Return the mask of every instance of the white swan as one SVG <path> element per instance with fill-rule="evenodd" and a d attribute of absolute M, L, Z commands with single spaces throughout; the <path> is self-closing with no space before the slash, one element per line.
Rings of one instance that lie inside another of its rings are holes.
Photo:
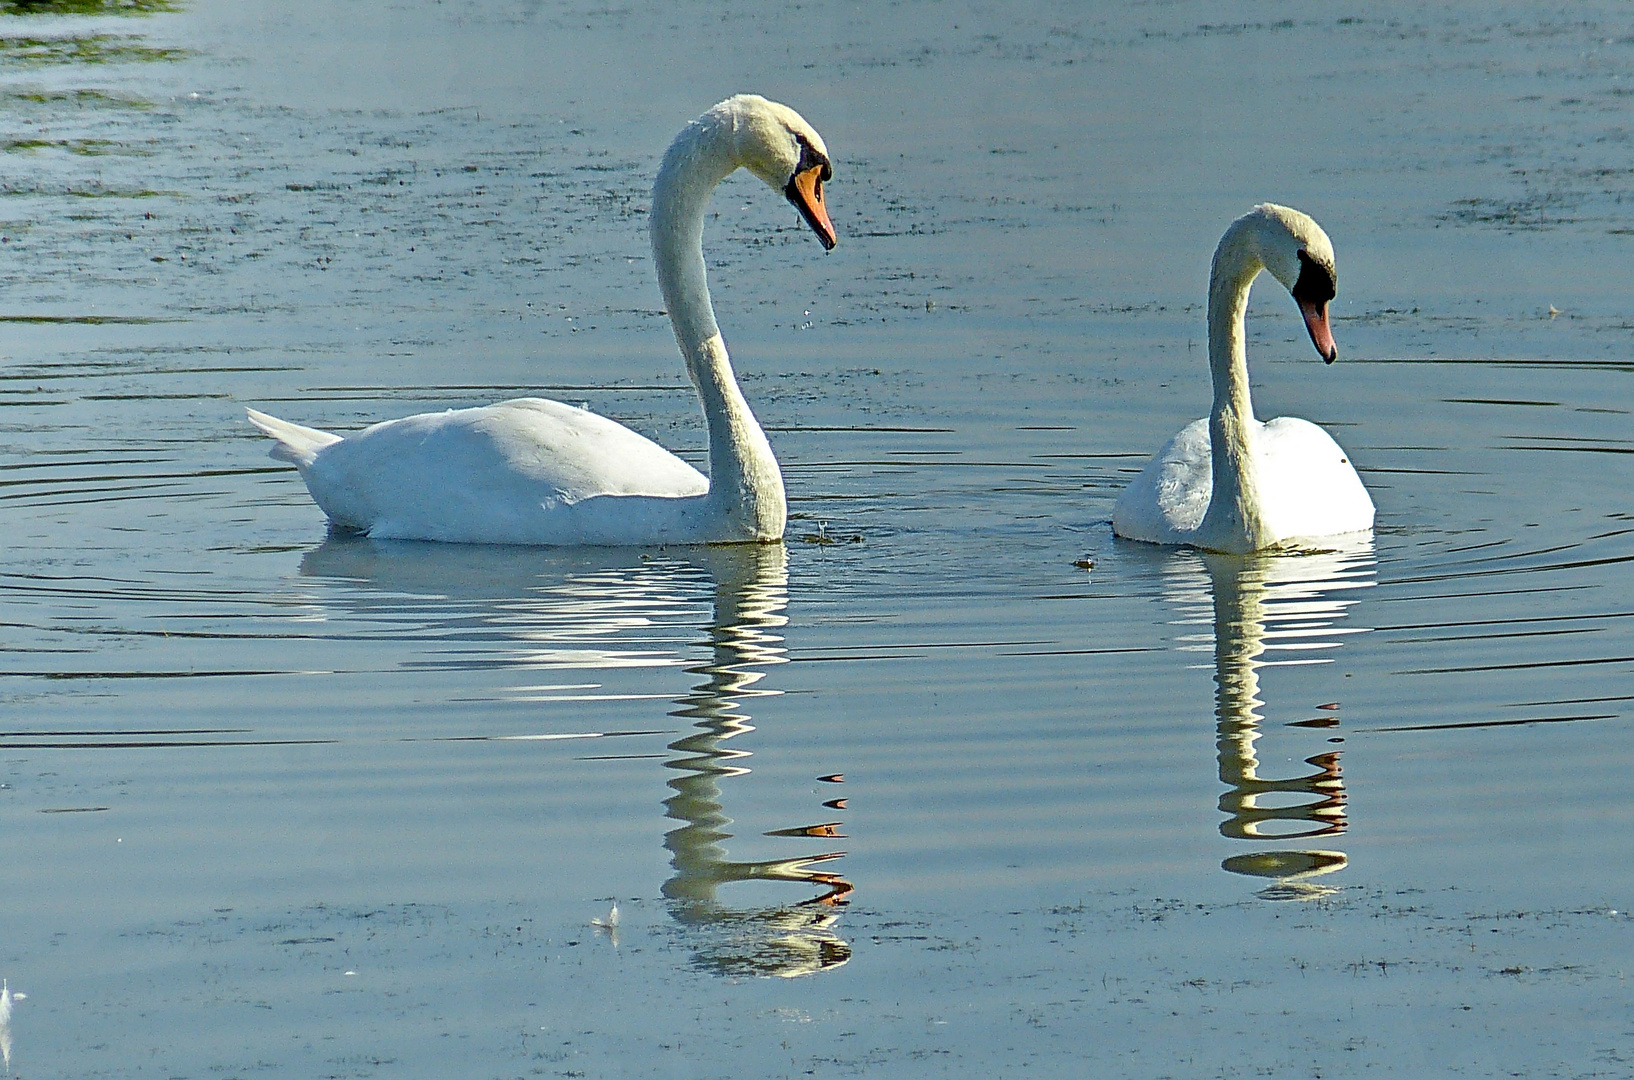
<path fill-rule="evenodd" d="M 1252 282 L 1264 268 L 1289 289 L 1300 309 L 1314 346 L 1328 364 L 1338 357 L 1326 314 L 1336 283 L 1332 245 L 1324 232 L 1307 214 L 1285 207 L 1264 203 L 1228 226 L 1212 262 L 1207 321 L 1214 398 L 1211 415 L 1182 429 L 1155 455 L 1118 499 L 1113 514 L 1114 533 L 1123 538 L 1241 553 L 1371 530 L 1376 509 L 1346 453 L 1320 427 L 1299 418 L 1278 418 L 1262 424 L 1253 415 L 1244 343 L 1244 314 Z"/>
<path fill-rule="evenodd" d="M 715 186 L 743 166 L 787 196 L 828 250 L 836 241 L 821 190 L 832 169 L 818 133 L 791 109 L 755 95 L 739 95 L 720 103 L 684 129 L 669 146 L 653 188 L 651 234 L 659 281 L 679 347 L 704 409 L 709 441 L 709 477 L 665 449 L 613 420 L 551 400 L 524 398 L 485 407 L 417 415 L 382 423 L 345 438 L 248 410 L 249 420 L 279 442 L 271 456 L 294 463 L 333 526 L 382 538 L 543 545 L 766 542 L 781 539 L 787 518 L 782 476 L 768 441 L 739 389 L 710 302 L 702 246 L 705 207 Z"/>

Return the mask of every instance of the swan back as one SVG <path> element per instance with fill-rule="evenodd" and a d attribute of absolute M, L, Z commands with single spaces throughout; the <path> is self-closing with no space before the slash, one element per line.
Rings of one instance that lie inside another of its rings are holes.
<path fill-rule="evenodd" d="M 313 495 L 333 522 L 377 537 L 526 544 L 626 543 L 629 537 L 683 541 L 710 481 L 688 464 L 636 432 L 603 416 L 559 402 L 529 397 L 478 408 L 423 414 L 386 422 L 333 444 L 302 469 Z"/>

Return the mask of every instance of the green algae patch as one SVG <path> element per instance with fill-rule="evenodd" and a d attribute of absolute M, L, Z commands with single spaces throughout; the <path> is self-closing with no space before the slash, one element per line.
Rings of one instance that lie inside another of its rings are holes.
<path fill-rule="evenodd" d="M 0 0 L 0 16 L 57 15 L 106 16 L 140 16 L 177 11 L 182 6 L 173 0 Z"/>
<path fill-rule="evenodd" d="M 91 199 L 133 199 L 166 198 L 186 200 L 189 196 L 181 191 L 131 187 L 104 186 L 100 184 L 60 187 L 31 184 L 18 184 L 0 183 L 0 198 L 44 198 L 65 197 Z"/>
<path fill-rule="evenodd" d="M 0 141 L 0 150 L 9 153 L 31 154 L 41 150 L 59 150 L 78 156 L 92 157 L 113 156 L 129 156 L 134 157 L 151 156 L 152 150 L 101 139 L 64 139 L 56 140 L 20 138 Z"/>
<path fill-rule="evenodd" d="M 147 325 L 183 322 L 187 319 L 169 317 L 82 315 L 76 316 L 56 315 L 0 314 L 0 324 L 9 323 L 35 325 Z"/>
<path fill-rule="evenodd" d="M 94 89 L 52 90 L 31 88 L 26 90 L 0 91 L 0 102 L 7 101 L 37 105 L 68 105 L 82 108 L 121 109 L 144 111 L 154 108 L 154 103 L 140 98 L 118 95 Z"/>
<path fill-rule="evenodd" d="M 184 60 L 193 55 L 189 49 L 151 45 L 137 35 L 96 34 L 80 36 L 48 37 L 0 36 L 0 64 L 34 67 L 81 64 L 169 63 Z"/>
<path fill-rule="evenodd" d="M 169 191 L 140 188 L 128 189 L 95 187 L 97 188 L 79 189 L 72 188 L 62 192 L 69 197 L 86 198 L 144 199 L 149 198 L 186 198 L 185 194 L 178 191 Z"/>

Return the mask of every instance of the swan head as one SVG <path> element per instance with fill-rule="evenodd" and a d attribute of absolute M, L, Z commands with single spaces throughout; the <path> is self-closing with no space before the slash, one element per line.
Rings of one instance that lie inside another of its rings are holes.
<path fill-rule="evenodd" d="M 1332 363 L 1338 356 L 1328 317 L 1328 304 L 1336 294 L 1336 271 L 1332 244 L 1323 229 L 1309 216 L 1293 208 L 1267 203 L 1256 207 L 1246 218 L 1256 220 L 1261 258 L 1265 267 L 1291 294 L 1298 305 L 1313 344 L 1325 362 Z"/>
<path fill-rule="evenodd" d="M 791 108 L 757 95 L 739 94 L 722 102 L 709 111 L 731 135 L 733 154 L 738 165 L 748 169 L 774 189 L 780 191 L 798 211 L 826 249 L 833 249 L 838 239 L 826 209 L 822 184 L 832 178 L 832 167 L 824 142 L 816 130 Z"/>

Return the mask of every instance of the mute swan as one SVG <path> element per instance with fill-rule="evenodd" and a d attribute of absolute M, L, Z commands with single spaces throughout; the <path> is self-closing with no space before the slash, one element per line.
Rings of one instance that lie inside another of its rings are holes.
<path fill-rule="evenodd" d="M 714 187 L 742 166 L 788 197 L 827 250 L 837 242 L 821 190 L 833 171 L 819 133 L 790 108 L 754 95 L 738 95 L 716 105 L 676 136 L 664 158 L 652 192 L 651 236 L 658 277 L 676 339 L 702 403 L 709 439 L 709 477 L 633 430 L 588 411 L 546 399 L 524 398 L 484 407 L 422 414 L 375 425 L 345 438 L 248 410 L 250 422 L 278 441 L 271 456 L 294 463 L 333 526 L 382 538 L 540 545 L 769 542 L 783 537 L 787 506 L 779 465 L 736 380 L 711 305 L 702 250 L 705 209 Z"/>
<path fill-rule="evenodd" d="M 1116 536 L 1239 554 L 1330 536 L 1370 531 L 1376 509 L 1345 452 L 1320 427 L 1299 418 L 1278 418 L 1262 424 L 1253 415 L 1245 351 L 1244 314 L 1252 282 L 1264 268 L 1290 291 L 1300 309 L 1313 344 L 1326 363 L 1338 358 L 1326 311 L 1336 283 L 1332 245 L 1323 230 L 1306 214 L 1267 202 L 1232 223 L 1221 239 L 1212 262 L 1207 321 L 1213 396 L 1212 414 L 1183 428 L 1153 457 L 1117 500 L 1112 521 Z"/>

